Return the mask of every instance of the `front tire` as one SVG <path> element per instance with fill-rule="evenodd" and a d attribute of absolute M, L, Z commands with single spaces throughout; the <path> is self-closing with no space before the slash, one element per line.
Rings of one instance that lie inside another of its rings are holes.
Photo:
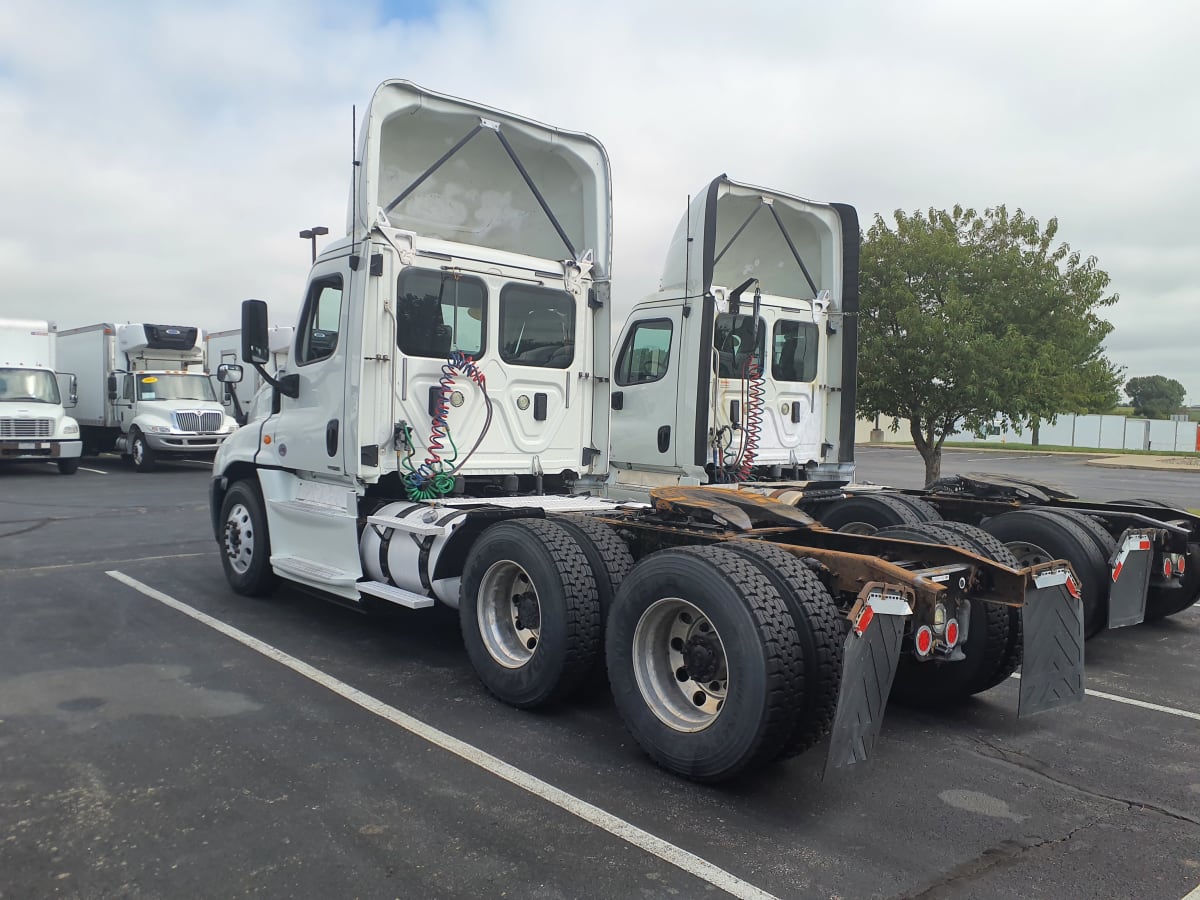
<path fill-rule="evenodd" d="M 717 782 L 777 758 L 795 726 L 803 691 L 803 670 L 792 619 L 776 589 L 753 561 L 720 546 L 662 550 L 641 560 L 623 582 L 609 616 L 606 650 L 610 683 L 619 714 L 643 750 L 662 768 L 697 781 Z"/>
<path fill-rule="evenodd" d="M 519 708 L 533 708 L 564 699 L 574 692 L 595 667 L 601 652 L 601 621 L 596 580 L 588 560 L 573 535 L 554 522 L 538 519 L 516 519 L 489 526 L 468 553 L 461 581 L 459 612 L 464 643 L 473 668 L 486 688 L 504 702 Z"/>
<path fill-rule="evenodd" d="M 270 537 L 262 496 L 256 485 L 247 481 L 237 481 L 230 487 L 223 501 L 221 511 L 222 533 L 222 563 L 228 583 L 236 593 L 246 596 L 265 596 L 275 589 L 279 580 L 270 565 Z"/>
<path fill-rule="evenodd" d="M 81 460 L 78 458 L 61 458 L 57 460 L 57 467 L 60 474 L 67 475 L 71 475 L 76 473 L 80 465 Z"/>
<path fill-rule="evenodd" d="M 134 431 L 131 437 L 130 456 L 133 466 L 137 472 L 148 472 L 154 469 L 156 462 L 156 455 L 154 450 L 150 448 L 143 434 L 139 431 Z"/>

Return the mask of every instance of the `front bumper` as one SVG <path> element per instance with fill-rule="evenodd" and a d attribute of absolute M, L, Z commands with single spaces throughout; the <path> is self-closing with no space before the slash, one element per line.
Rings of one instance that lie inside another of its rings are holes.
<path fill-rule="evenodd" d="M 149 432 L 143 432 L 145 439 L 151 449 L 161 453 L 182 453 L 215 452 L 230 434 L 160 434 Z"/>
<path fill-rule="evenodd" d="M 82 454 L 82 440 L 30 439 L 28 440 L 10 440 L 0 441 L 0 460 L 7 461 L 70 458 L 79 458 Z"/>

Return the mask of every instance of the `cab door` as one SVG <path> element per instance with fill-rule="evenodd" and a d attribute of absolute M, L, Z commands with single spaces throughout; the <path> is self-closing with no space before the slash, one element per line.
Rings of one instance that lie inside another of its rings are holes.
<path fill-rule="evenodd" d="M 675 305 L 650 308 L 636 312 L 627 324 L 614 369 L 611 397 L 611 453 L 614 464 L 649 471 L 675 471 L 680 463 L 680 453 L 685 457 L 691 452 L 690 435 L 678 434 L 677 412 L 679 404 L 680 370 L 680 350 L 682 343 L 682 306 Z"/>
<path fill-rule="evenodd" d="M 340 479 L 347 474 L 345 464 L 345 386 L 349 360 L 354 349 L 347 327 L 349 271 L 346 257 L 319 264 L 313 269 L 294 343 L 292 371 L 298 379 L 298 395 L 294 398 L 280 397 L 280 414 L 271 418 L 271 430 L 279 463 L 286 468 Z M 349 439 L 357 445 L 356 435 Z"/>

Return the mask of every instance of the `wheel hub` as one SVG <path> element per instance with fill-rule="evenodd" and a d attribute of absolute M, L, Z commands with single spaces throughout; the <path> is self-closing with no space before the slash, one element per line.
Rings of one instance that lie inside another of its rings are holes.
<path fill-rule="evenodd" d="M 514 596 L 513 601 L 517 620 L 516 624 L 520 628 L 532 630 L 540 627 L 540 607 L 536 595 L 530 591 Z"/>
<path fill-rule="evenodd" d="M 253 534 L 253 525 L 248 509 L 239 502 L 230 509 L 224 530 L 224 548 L 230 564 L 234 571 L 243 575 L 249 568 L 253 558 L 254 547 Z"/>
<path fill-rule="evenodd" d="M 477 622 L 481 638 L 488 653 L 501 666 L 511 669 L 521 668 L 533 658 L 540 641 L 540 603 L 536 588 L 528 573 L 521 565 L 511 560 L 498 560 L 489 567 L 482 577 L 477 594 Z"/>
<path fill-rule="evenodd" d="M 702 682 L 711 681 L 717 674 L 723 660 L 723 655 L 715 636 L 710 634 L 697 634 L 687 641 L 682 654 L 685 668 L 691 679 Z"/>
<path fill-rule="evenodd" d="M 727 657 L 720 635 L 701 608 L 682 598 L 666 597 L 656 601 L 642 614 L 633 634 L 634 672 L 640 692 L 648 707 L 661 722 L 678 732 L 697 732 L 709 727 L 719 717 L 729 691 L 729 675 Z"/>

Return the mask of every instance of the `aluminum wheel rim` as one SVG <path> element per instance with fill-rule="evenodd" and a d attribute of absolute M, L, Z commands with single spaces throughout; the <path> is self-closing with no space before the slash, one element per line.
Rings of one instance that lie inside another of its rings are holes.
<path fill-rule="evenodd" d="M 1022 568 L 1055 560 L 1056 558 L 1043 548 L 1037 545 L 1024 541 L 1016 541 L 1005 544 L 1014 555 Z"/>
<path fill-rule="evenodd" d="M 674 730 L 682 732 L 698 732 L 712 725 L 722 710 L 728 691 L 728 663 L 720 636 L 708 618 L 698 607 L 681 598 L 663 598 L 652 604 L 640 617 L 633 636 L 633 667 L 638 686 L 645 703 L 658 719 Z M 690 642 L 701 642 L 706 646 L 705 663 L 710 669 L 700 681 L 689 671 L 686 650 Z"/>
<path fill-rule="evenodd" d="M 144 445 L 140 439 L 135 439 L 132 448 L 132 454 L 135 464 L 140 465 L 144 462 Z"/>
<path fill-rule="evenodd" d="M 523 566 L 508 560 L 502 560 L 492 564 L 483 575 L 478 593 L 477 618 L 480 635 L 489 654 L 499 665 L 515 670 L 525 665 L 532 659 L 540 642 L 541 609 L 539 597 L 531 579 Z"/>
<path fill-rule="evenodd" d="M 850 522 L 838 528 L 838 532 L 857 535 L 874 535 L 879 529 L 875 526 L 866 522 Z"/>
<path fill-rule="evenodd" d="M 254 529 L 249 510 L 243 504 L 237 503 L 230 509 L 225 525 L 224 545 L 226 554 L 232 568 L 237 574 L 245 574 L 251 565 L 254 549 Z"/>

